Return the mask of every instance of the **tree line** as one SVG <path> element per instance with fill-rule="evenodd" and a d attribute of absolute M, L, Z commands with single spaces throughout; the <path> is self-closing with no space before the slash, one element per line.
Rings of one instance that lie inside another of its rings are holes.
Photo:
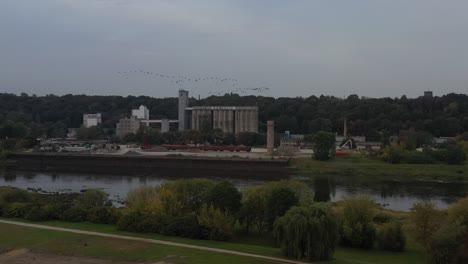
<path fill-rule="evenodd" d="M 380 141 L 381 133 L 397 134 L 402 130 L 413 128 L 418 131 L 425 131 L 436 137 L 443 136 L 454 136 L 468 130 L 468 95 L 451 93 L 440 97 L 421 97 L 410 99 L 405 96 L 398 98 L 361 98 L 356 95 L 350 95 L 346 99 L 330 96 L 317 96 L 289 98 L 278 98 L 259 96 L 240 96 L 236 94 L 227 94 L 223 96 L 211 96 L 202 100 L 190 99 L 190 106 L 211 105 L 225 106 L 229 105 L 248 106 L 259 106 L 259 133 L 266 133 L 266 120 L 274 120 L 277 132 L 291 131 L 292 133 L 313 134 L 319 131 L 339 132 L 343 131 L 344 117 L 348 120 L 348 133 L 357 136 L 365 136 L 372 141 Z M 49 137 L 64 137 L 68 128 L 78 128 L 82 123 L 82 114 L 102 112 L 103 128 L 107 136 L 115 133 L 115 125 L 120 119 L 129 115 L 131 110 L 145 104 L 149 109 L 152 119 L 177 119 L 177 98 L 154 98 L 146 96 L 101 96 L 71 95 L 57 96 L 53 95 L 41 96 L 22 94 L 21 95 L 7 94 L 0 94 L 0 137 L 24 137 L 28 135 L 35 137 L 45 135 Z"/>
<path fill-rule="evenodd" d="M 89 221 L 95 223 L 116 225 L 118 229 L 132 232 L 153 233 L 197 239 L 229 240 L 238 235 L 259 236 L 268 239 L 272 237 L 285 256 L 298 259 L 315 260 L 331 260 L 337 245 L 366 250 L 378 249 L 394 252 L 405 251 L 407 236 L 410 236 L 424 248 L 430 263 L 466 263 L 468 257 L 468 197 L 460 200 L 447 210 L 437 210 L 433 204 L 426 201 L 415 203 L 411 212 L 407 216 L 382 209 L 366 196 L 356 196 L 337 203 L 314 202 L 314 195 L 303 182 L 285 181 L 274 182 L 240 191 L 227 181 L 215 182 L 205 179 L 191 179 L 164 183 L 160 186 L 149 186 L 129 191 L 126 206 L 122 208 L 113 208 L 105 193 L 99 190 L 87 190 L 83 193 L 65 194 L 41 194 L 9 187 L 0 187 L 0 216 L 5 217 L 24 218 L 31 221 L 59 220 L 73 222 Z"/>

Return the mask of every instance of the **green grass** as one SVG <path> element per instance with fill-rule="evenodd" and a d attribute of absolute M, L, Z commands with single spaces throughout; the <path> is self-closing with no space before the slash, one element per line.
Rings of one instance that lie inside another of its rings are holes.
<path fill-rule="evenodd" d="M 282 257 L 280 250 L 272 246 L 270 242 L 252 237 L 247 238 L 245 237 L 235 239 L 234 242 L 222 242 L 202 240 L 198 240 L 175 237 L 164 236 L 156 234 L 143 234 L 119 231 L 112 225 L 106 225 L 87 223 L 73 223 L 56 221 L 40 222 L 44 225 L 105 233 L 157 239 L 167 241 L 217 248 L 237 251 L 241 252 L 258 254 L 275 257 Z M 407 250 L 404 252 L 395 253 L 378 250 L 362 250 L 340 247 L 338 247 L 334 255 L 335 260 L 328 262 L 335 264 L 384 263 L 425 263 L 424 255 L 422 249 L 415 244 L 411 239 L 408 239 Z M 70 249 L 63 249 L 62 252 L 55 252 L 60 254 L 88 255 L 89 249 L 84 249 L 84 252 L 77 251 L 75 252 Z M 0 248 L 5 243 L 10 243 L 9 239 L 5 242 L 1 237 L 10 237 L 7 235 L 3 236 L 2 227 L 7 225 L 0 224 L 0 228 Z M 142 252 L 132 248 L 136 252 L 129 255 L 133 258 L 127 260 L 143 260 L 136 258 Z M 181 252 L 168 254 L 166 255 L 181 255 L 188 256 L 189 253 L 185 253 L 186 249 L 180 249 Z M 111 249 L 103 249 L 104 254 L 112 255 Z M 148 255 L 146 260 L 155 260 L 150 258 L 161 257 L 154 255 Z M 222 258 L 212 263 L 219 263 L 225 262 Z M 70 244 L 75 248 L 80 246 L 73 246 L 77 240 L 76 239 Z M 123 241 L 122 245 L 126 247 L 127 241 Z M 14 219 L 15 221 L 28 222 L 23 220 Z M 89 255 L 96 256 L 106 257 L 106 255 Z M 241 263 L 257 263 L 257 262 L 238 262 Z M 265 263 L 252 259 L 248 261 L 257 261 L 260 263 Z M 196 262 L 182 262 L 185 263 L 198 263 L 194 260 Z M 45 233 L 53 231 L 44 230 Z M 45 250 L 43 247 L 38 249 Z M 211 263 L 209 262 L 199 262 L 202 263 Z M 55 237 L 51 236 L 52 240 Z M 49 239 L 43 238 L 47 241 Z M 94 253 L 99 254 L 99 252 Z"/>
<path fill-rule="evenodd" d="M 190 249 L 132 241 L 107 238 L 40 229 L 23 227 L 5 224 L 0 224 L 0 248 L 28 248 L 34 251 L 66 255 L 95 257 L 106 258 L 115 260 L 138 261 L 165 261 L 171 263 L 221 263 L 225 264 L 248 263 L 273 263 L 256 259 Z"/>
<path fill-rule="evenodd" d="M 356 156 L 335 158 L 329 161 L 317 161 L 310 158 L 296 158 L 291 160 L 291 165 L 297 168 L 297 174 L 303 176 L 313 176 L 317 175 L 332 176 L 354 176 L 364 178 L 383 179 L 407 181 L 413 181 L 417 180 L 432 181 L 468 182 L 468 165 L 425 164 L 421 165 L 417 164 L 389 164 L 377 159 L 371 159 L 357 155 Z"/>

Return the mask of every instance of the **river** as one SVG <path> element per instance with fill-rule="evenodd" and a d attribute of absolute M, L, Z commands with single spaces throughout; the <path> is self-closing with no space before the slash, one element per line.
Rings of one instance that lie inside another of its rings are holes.
<path fill-rule="evenodd" d="M 315 194 L 315 199 L 322 201 L 338 201 L 356 194 L 365 194 L 384 207 L 392 210 L 409 211 L 415 202 L 423 200 L 430 200 L 440 209 L 446 208 L 459 199 L 468 195 L 468 184 L 458 183 L 426 182 L 422 181 L 412 182 L 378 181 L 361 181 L 350 177 L 338 176 L 336 177 L 322 177 L 311 179 L 307 177 L 295 177 L 294 179 L 305 182 Z M 43 192 L 79 192 L 89 188 L 100 189 L 108 193 L 115 206 L 120 206 L 124 200 L 128 191 L 143 186 L 156 186 L 174 179 L 155 176 L 131 176 L 88 174 L 50 173 L 49 172 L 41 173 L 18 171 L 0 171 L 0 186 L 9 186 L 27 189 L 34 189 Z M 268 182 L 263 180 L 230 179 L 239 189 L 243 189 L 264 184 Z M 210 178 L 214 180 L 223 180 L 220 178 Z"/>

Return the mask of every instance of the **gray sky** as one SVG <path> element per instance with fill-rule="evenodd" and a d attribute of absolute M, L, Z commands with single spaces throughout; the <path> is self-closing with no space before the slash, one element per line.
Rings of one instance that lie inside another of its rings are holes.
<path fill-rule="evenodd" d="M 238 88 L 269 87 L 262 94 L 268 96 L 288 96 L 333 95 L 342 97 L 352 94 L 373 97 L 398 97 L 405 94 L 409 97 L 421 96 L 424 90 L 433 90 L 435 95 L 468 92 L 468 1 L 414 0 L 305 0 L 301 1 L 203 0 L 192 1 L 160 0 L 0 0 L 0 92 L 16 93 L 55 94 L 146 95 L 157 97 L 175 97 L 180 87 L 190 90 L 192 96 L 232 91 Z M 155 74 L 167 76 L 184 76 L 188 79 L 164 77 Z M 260 94 L 250 89 L 246 94 Z M 220 80 L 233 77 L 237 82 L 230 80 Z"/>

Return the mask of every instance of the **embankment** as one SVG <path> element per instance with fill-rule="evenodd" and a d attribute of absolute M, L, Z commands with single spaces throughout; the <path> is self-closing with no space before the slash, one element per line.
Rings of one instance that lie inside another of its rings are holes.
<path fill-rule="evenodd" d="M 10 153 L 8 157 L 6 165 L 10 169 L 41 171 L 50 171 L 63 172 L 119 174 L 134 175 L 143 174 L 148 175 L 186 177 L 217 177 L 234 178 L 257 179 L 280 179 L 287 178 L 294 173 L 293 169 L 288 166 L 289 160 L 254 160 L 235 158 L 217 159 L 219 158 L 158 156 L 159 157 L 147 156 L 127 156 L 92 154 L 73 154 L 51 153 Z"/>

